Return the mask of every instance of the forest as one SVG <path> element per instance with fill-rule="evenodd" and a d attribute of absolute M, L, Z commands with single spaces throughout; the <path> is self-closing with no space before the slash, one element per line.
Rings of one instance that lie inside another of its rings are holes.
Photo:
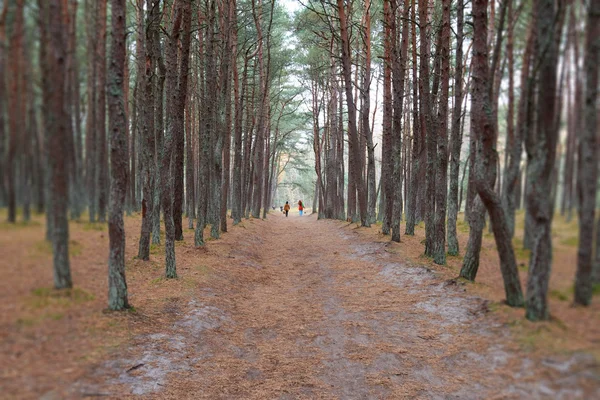
<path fill-rule="evenodd" d="M 136 291 L 127 286 L 131 268 L 159 268 L 161 282 L 190 280 L 189 265 L 212 259 L 215 246 L 229 246 L 227 237 L 275 252 L 277 239 L 310 254 L 306 262 L 292 254 L 297 269 L 309 268 L 310 257 L 330 257 L 330 249 L 309 250 L 331 239 L 331 223 L 352 227 L 361 238 L 367 233 L 401 256 L 417 252 L 416 263 L 444 270 L 462 285 L 477 285 L 481 264 L 494 269 L 503 290 L 502 305 L 522 311 L 519 318 L 539 324 L 556 320 L 550 299 L 557 294 L 550 284 L 555 269 L 570 274 L 566 299 L 572 310 L 586 309 L 590 318 L 597 318 L 600 289 L 599 102 L 600 0 L 0 0 L 0 230 L 43 228 L 52 266 L 51 293 L 74 292 L 87 278 L 72 265 L 81 239 L 73 240 L 73 230 L 108 231 L 97 259 L 104 267 L 104 306 L 113 311 L 143 309 Z M 294 208 L 300 199 L 311 214 L 302 220 L 281 218 L 280 208 L 288 201 Z M 565 264 L 558 232 L 573 229 L 573 257 Z M 16 244 L 0 243 L 3 254 L 16 250 Z M 240 256 L 244 263 L 260 263 L 255 256 Z M 594 335 L 599 333 L 590 320 L 584 322 Z M 9 268 L 23 269 L 18 259 Z"/>

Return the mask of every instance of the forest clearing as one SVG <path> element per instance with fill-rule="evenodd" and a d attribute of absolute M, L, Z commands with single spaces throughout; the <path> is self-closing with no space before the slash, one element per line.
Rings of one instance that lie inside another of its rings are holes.
<path fill-rule="evenodd" d="M 1 224 L 0 241 L 12 250 L 0 259 L 2 312 L 0 362 L 3 366 L 0 389 L 3 398 L 33 398 L 56 399 L 104 396 L 108 398 L 232 398 L 256 399 L 279 398 L 518 398 L 589 399 L 600 395 L 600 325 L 600 303 L 597 298 L 589 308 L 573 308 L 569 301 L 576 248 L 571 241 L 576 225 L 563 225 L 554 235 L 561 244 L 555 253 L 556 266 L 550 286 L 553 320 L 539 324 L 523 320 L 523 311 L 506 306 L 492 238 L 484 238 L 481 272 L 477 284 L 455 279 L 461 266 L 458 257 L 442 267 L 422 257 L 419 242 L 424 239 L 424 229 L 418 225 L 415 237 L 408 237 L 401 243 L 391 243 L 379 233 L 380 227 L 362 228 L 343 222 L 316 220 L 314 214 L 300 218 L 296 212 L 287 219 L 275 212 L 266 220 L 249 219 L 200 250 L 193 246 L 193 231 L 185 230 L 184 240 L 175 247 L 180 267 L 179 280 L 164 280 L 162 246 L 153 247 L 149 263 L 136 259 L 135 235 L 127 238 L 126 261 L 130 298 L 135 310 L 123 313 L 102 311 L 106 306 L 107 231 L 102 225 L 71 223 L 73 277 L 78 283 L 69 296 L 52 290 L 51 254 L 44 240 L 43 218 L 36 217 L 30 226 Z M 136 232 L 142 220 L 139 215 L 125 219 L 127 232 Z M 461 244 L 467 241 L 467 233 L 459 232 Z"/>
<path fill-rule="evenodd" d="M 600 101 L 600 0 L 0 0 L 0 399 L 116 398 L 365 399 L 600 398 Z"/>

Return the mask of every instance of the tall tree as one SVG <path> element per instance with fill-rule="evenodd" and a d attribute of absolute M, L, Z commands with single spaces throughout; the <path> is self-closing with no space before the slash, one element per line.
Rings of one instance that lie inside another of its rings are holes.
<path fill-rule="evenodd" d="M 384 32 L 383 81 L 383 111 L 382 144 L 382 156 L 381 181 L 383 186 L 381 196 L 383 200 L 383 210 L 379 211 L 383 213 L 382 224 L 382 233 L 386 235 L 390 233 L 393 207 L 393 190 L 392 173 L 393 169 L 392 156 L 392 70 L 392 42 L 393 38 L 392 33 L 393 16 L 391 4 L 391 0 L 384 0 L 383 4 L 384 8 Z"/>
<path fill-rule="evenodd" d="M 173 218 L 175 230 L 175 240 L 183 240 L 182 217 L 183 211 L 184 189 L 184 170 L 185 134 L 184 130 L 185 122 L 185 113 L 188 85 L 191 33 L 191 0 L 183 0 L 183 10 L 184 14 L 182 24 L 182 30 L 179 60 L 175 60 L 173 67 L 179 66 L 178 76 L 175 97 L 169 100 L 175 102 L 175 109 L 176 113 L 167 117 L 173 119 L 173 141 L 174 141 L 172 174 L 173 184 Z"/>
<path fill-rule="evenodd" d="M 96 86 L 97 74 L 96 52 L 97 40 L 97 24 L 96 20 L 97 16 L 98 4 L 98 0 L 87 0 L 86 4 L 87 46 L 87 60 L 88 64 L 87 73 L 87 107 L 85 133 L 86 135 L 86 173 L 87 195 L 89 218 L 90 222 L 96 222 L 97 212 L 97 157 L 98 151 L 96 143 L 97 132 L 96 131 L 96 114 L 97 84 Z"/>
<path fill-rule="evenodd" d="M 98 4 L 97 25 L 98 23 L 97 38 L 97 52 L 96 56 L 97 70 L 97 78 L 96 121 L 96 140 L 98 179 L 98 215 L 100 223 L 106 221 L 108 193 L 108 155 L 107 142 L 106 119 L 106 94 L 107 72 L 106 52 L 107 30 L 107 0 L 97 0 Z"/>
<path fill-rule="evenodd" d="M 61 0 L 37 0 L 40 12 L 40 33 L 43 59 L 42 76 L 44 122 L 48 146 L 50 174 L 50 185 L 51 207 L 48 211 L 52 219 L 52 229 L 51 234 L 53 254 L 54 276 L 54 285 L 56 289 L 72 288 L 69 258 L 69 227 L 67 216 L 69 187 L 67 167 L 67 129 L 66 125 L 70 119 L 68 114 L 65 100 L 66 58 L 67 38 L 62 21 L 62 7 Z"/>
<path fill-rule="evenodd" d="M 8 155 L 6 165 L 6 169 L 8 204 L 8 221 L 13 223 L 16 222 L 17 195 L 17 180 L 19 177 L 17 172 L 18 154 L 22 140 L 25 135 L 25 117 L 23 107 L 25 93 L 22 60 L 23 60 L 24 36 L 24 0 L 16 0 L 13 15 L 13 23 L 12 32 L 9 45 L 9 78 L 8 117 L 10 137 L 9 138 Z"/>
<path fill-rule="evenodd" d="M 408 53 L 408 33 L 409 35 L 408 19 L 410 7 L 410 0 L 405 0 L 403 10 L 402 16 L 398 15 L 393 24 L 393 32 L 397 31 L 398 21 L 402 20 L 402 31 L 400 48 L 396 45 L 394 49 L 392 65 L 393 105 L 392 132 L 392 144 L 393 176 L 394 188 L 392 193 L 393 199 L 393 206 L 391 226 L 392 230 L 392 241 L 400 242 L 400 223 L 403 205 L 402 200 L 402 118 L 404 99 L 406 62 Z M 395 0 L 392 0 L 392 8 L 395 9 Z M 398 34 L 393 33 L 394 37 L 398 37 Z"/>
<path fill-rule="evenodd" d="M 437 119 L 437 160 L 437 166 L 436 177 L 434 229 L 435 233 L 435 239 L 433 253 L 435 264 L 445 265 L 446 261 L 446 228 L 447 190 L 448 152 L 448 106 L 449 90 L 450 68 L 450 0 L 442 0 L 442 16 L 441 39 L 441 90 L 439 101 Z"/>
<path fill-rule="evenodd" d="M 358 198 L 360 219 L 362 226 L 370 226 L 367 216 L 367 193 L 365 189 L 364 180 L 362 172 L 361 158 L 357 125 L 356 108 L 354 98 L 352 92 L 352 85 L 351 52 L 350 41 L 348 31 L 348 24 L 346 6 L 343 0 L 337 0 L 337 8 L 339 20 L 342 60 L 342 67 L 346 98 L 348 117 L 348 131 L 350 152 L 351 154 L 349 169 L 351 169 L 353 174 L 353 178 L 356 183 L 356 190 Z"/>
<path fill-rule="evenodd" d="M 458 202 L 458 198 L 460 159 L 462 143 L 461 130 L 461 122 L 463 121 L 462 110 L 463 88 L 463 38 L 464 16 L 464 0 L 458 0 L 456 12 L 457 14 L 456 45 L 454 79 L 454 106 L 452 118 L 450 145 L 450 183 L 448 197 L 448 215 L 447 228 L 448 254 L 454 256 L 459 255 L 459 246 L 456 228 L 457 217 L 460 206 Z"/>
<path fill-rule="evenodd" d="M 504 282 L 507 304 L 518 307 L 523 305 L 523 297 L 511 238 L 500 198 L 493 188 L 496 181 L 498 155 L 496 149 L 497 133 L 492 101 L 494 77 L 493 72 L 499 56 L 501 35 L 501 30 L 499 30 L 496 47 L 490 71 L 488 55 L 487 32 L 488 34 L 487 0 L 476 0 L 473 4 L 474 38 L 473 43 L 473 63 L 472 76 L 473 80 L 471 114 L 471 123 L 477 133 L 477 147 L 475 169 L 475 183 L 477 191 L 489 214 L 500 259 L 500 265 Z"/>
<path fill-rule="evenodd" d="M 589 305 L 592 298 L 592 261 L 594 234 L 594 220 L 596 201 L 598 166 L 598 130 L 597 106 L 600 54 L 600 0 L 590 0 L 588 8 L 587 31 L 584 67 L 585 78 L 584 115 L 583 129 L 580 133 L 578 161 L 578 171 L 579 235 L 578 259 L 574 298 L 575 304 Z"/>
<path fill-rule="evenodd" d="M 109 216 L 109 259 L 108 263 L 109 277 L 109 308 L 114 311 L 129 308 L 125 272 L 125 233 L 123 217 L 123 210 L 127 189 L 128 169 L 128 142 L 124 98 L 124 79 L 126 48 L 126 5 L 125 0 L 111 0 L 111 23 L 112 37 L 108 87 L 109 124 L 110 134 L 111 166 L 111 186 Z"/>
<path fill-rule="evenodd" d="M 8 2 L 5 1 L 0 16 L 0 204 L 4 205 L 6 201 L 5 164 L 6 157 L 5 152 L 6 135 L 5 122 L 6 93 L 5 70 L 5 66 L 6 56 L 5 52 L 6 38 L 6 22 L 8 11 Z"/>
<path fill-rule="evenodd" d="M 140 90 L 142 93 L 140 102 L 138 106 L 142 135 L 140 144 L 143 182 L 142 205 L 142 220 L 138 254 L 138 258 L 149 261 L 150 251 L 150 236 L 152 229 L 154 204 L 155 200 L 155 179 L 156 175 L 155 168 L 156 163 L 155 156 L 155 148 L 156 144 L 155 135 L 154 97 L 155 55 L 155 48 L 154 44 L 155 32 L 159 29 L 160 7 L 160 0 L 146 0 L 146 26 L 144 30 L 146 35 L 145 60 L 145 69 Z"/>
<path fill-rule="evenodd" d="M 173 215 L 173 176 L 171 172 L 175 149 L 174 139 L 178 128 L 179 119 L 177 115 L 179 110 L 178 97 L 178 61 L 177 56 L 178 44 L 181 33 L 182 22 L 188 10 L 186 18 L 191 18 L 188 8 L 189 2 L 185 0 L 176 0 L 174 5 L 175 11 L 165 49 L 165 60 L 167 67 L 167 73 L 165 82 L 166 88 L 167 118 L 167 124 L 165 132 L 160 172 L 161 200 L 165 230 L 165 277 L 170 278 L 176 278 L 175 239 L 175 229 Z"/>
<path fill-rule="evenodd" d="M 425 218 L 426 234 L 425 254 L 428 256 L 433 256 L 433 251 L 435 238 L 434 227 L 435 201 L 435 172 L 436 150 L 436 140 L 431 117 L 430 82 L 430 72 L 429 68 L 430 48 L 428 32 L 429 28 L 428 7 L 428 0 L 419 0 L 420 49 L 420 66 L 419 85 L 420 107 L 420 130 L 422 135 L 425 139 L 426 157 L 427 160 L 425 168 L 426 172 L 426 182 L 425 197 L 423 200 L 427 206 Z"/>
<path fill-rule="evenodd" d="M 552 258 L 552 246 L 551 229 L 553 213 L 552 189 L 552 178 L 555 160 L 558 131 L 554 118 L 556 98 L 558 49 L 556 37 L 558 27 L 555 22 L 557 9 L 554 0 L 536 0 L 533 13 L 537 18 L 535 28 L 538 41 L 534 58 L 537 65 L 538 74 L 537 78 L 536 125 L 535 130 L 530 131 L 525 141 L 528 159 L 527 176 L 528 183 L 526 187 L 527 211 L 531 218 L 530 225 L 532 236 L 530 261 L 526 300 L 527 305 L 526 317 L 531 320 L 543 320 L 549 318 L 547 296 Z"/>

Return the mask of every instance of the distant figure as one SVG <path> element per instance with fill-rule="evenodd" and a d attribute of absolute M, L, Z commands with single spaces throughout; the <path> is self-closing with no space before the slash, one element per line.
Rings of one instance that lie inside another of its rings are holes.
<path fill-rule="evenodd" d="M 280 206 L 280 211 L 283 212 L 283 206 Z"/>
<path fill-rule="evenodd" d="M 284 212 L 286 217 L 288 217 L 289 209 L 290 211 L 290 206 L 288 202 L 286 201 L 284 208 Z"/>
<path fill-rule="evenodd" d="M 303 214 L 304 207 L 302 202 L 300 199 L 298 202 L 299 216 L 302 216 Z"/>

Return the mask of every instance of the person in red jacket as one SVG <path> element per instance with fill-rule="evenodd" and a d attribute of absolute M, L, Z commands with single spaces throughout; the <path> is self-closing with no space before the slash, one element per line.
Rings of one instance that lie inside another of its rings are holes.
<path fill-rule="evenodd" d="M 302 216 L 303 214 L 304 207 L 302 202 L 300 199 L 298 202 L 299 216 Z"/>

